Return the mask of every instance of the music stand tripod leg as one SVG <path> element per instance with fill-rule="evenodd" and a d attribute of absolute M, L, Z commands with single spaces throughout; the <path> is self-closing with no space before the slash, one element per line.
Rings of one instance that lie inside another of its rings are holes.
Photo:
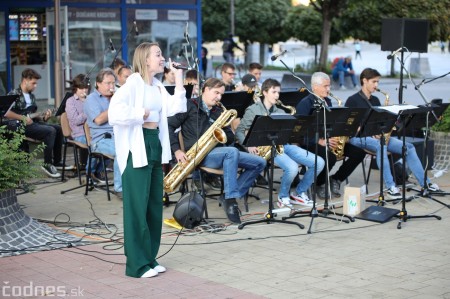
<path fill-rule="evenodd" d="M 405 222 L 409 219 L 418 218 L 434 218 L 441 221 L 441 217 L 437 215 L 433 215 L 429 214 L 425 215 L 415 216 L 408 215 L 406 209 L 406 195 L 405 180 L 406 166 L 403 162 L 402 173 L 403 178 L 402 187 L 402 209 L 399 216 L 399 222 L 396 229 L 401 229 L 402 221 Z M 402 157 L 403 161 L 406 161 L 406 131 L 403 125 L 402 134 Z M 417 112 L 409 110 L 403 110 L 399 115 L 400 124 L 402 122 L 405 126 L 406 119 L 410 115 Z"/>
<path fill-rule="evenodd" d="M 303 225 L 297 222 L 274 219 L 273 208 L 273 180 L 274 164 L 274 160 L 276 149 L 276 147 L 274 143 L 272 144 L 271 155 L 270 175 L 269 178 L 269 209 L 265 216 L 265 219 L 250 221 L 239 224 L 238 229 L 242 229 L 247 225 L 261 223 L 265 222 L 268 224 L 276 222 L 281 223 L 297 225 L 300 229 L 304 229 Z"/>

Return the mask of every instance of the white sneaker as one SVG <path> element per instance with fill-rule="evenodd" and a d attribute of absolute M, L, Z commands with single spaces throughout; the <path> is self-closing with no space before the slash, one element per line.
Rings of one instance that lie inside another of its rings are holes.
<path fill-rule="evenodd" d="M 304 192 L 300 193 L 302 194 L 292 193 L 291 192 L 290 199 L 291 197 L 290 203 L 298 205 L 308 206 L 312 207 L 313 205 L 313 201 L 309 199 L 308 195 Z"/>
<path fill-rule="evenodd" d="M 429 191 L 436 192 L 441 191 L 438 185 L 434 183 L 430 183 L 432 184 L 428 184 L 427 188 Z"/>
<path fill-rule="evenodd" d="M 153 268 L 153 269 L 159 273 L 163 273 L 167 270 L 166 269 L 164 266 L 158 265 Z"/>
<path fill-rule="evenodd" d="M 45 166 L 41 166 L 41 168 L 49 177 L 56 178 L 60 178 L 61 176 L 61 175 L 53 165 L 43 165 Z"/>
<path fill-rule="evenodd" d="M 158 272 L 154 269 L 150 269 L 142 275 L 141 278 L 148 278 L 153 277 L 158 275 Z"/>
<path fill-rule="evenodd" d="M 286 207 L 292 208 L 292 203 L 291 205 L 290 198 L 288 197 L 278 197 L 278 206 L 279 208 Z"/>
<path fill-rule="evenodd" d="M 388 195 L 391 199 L 400 199 L 402 196 L 399 189 L 395 186 L 390 187 L 387 191 Z"/>

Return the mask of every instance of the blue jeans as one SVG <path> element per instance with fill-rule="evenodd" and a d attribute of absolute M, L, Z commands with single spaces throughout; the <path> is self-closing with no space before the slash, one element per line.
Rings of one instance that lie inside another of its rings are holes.
<path fill-rule="evenodd" d="M 274 159 L 275 164 L 279 166 L 283 171 L 280 187 L 279 194 L 280 197 L 288 197 L 291 185 L 296 175 L 298 175 L 298 171 L 299 163 L 307 167 L 307 169 L 302 179 L 296 188 L 296 193 L 306 192 L 314 181 L 314 175 L 315 155 L 312 153 L 295 145 L 286 144 L 288 145 L 284 145 L 284 153 L 280 155 L 278 153 Z M 317 175 L 321 172 L 325 164 L 324 159 L 318 156 L 317 159 Z"/>
<path fill-rule="evenodd" d="M 357 86 L 357 82 L 356 77 L 355 75 L 350 73 L 347 71 L 338 71 L 336 75 L 336 73 L 333 74 L 333 79 L 335 80 L 339 79 L 339 85 L 341 86 L 345 85 L 344 78 L 348 76 L 350 76 L 352 80 L 353 85 L 356 86 Z"/>
<path fill-rule="evenodd" d="M 267 162 L 262 158 L 258 156 L 243 152 L 240 152 L 237 148 L 229 146 L 231 147 L 216 147 L 205 157 L 201 164 L 201 166 L 217 169 L 223 169 L 224 187 L 225 199 L 242 197 L 246 195 L 249 189 L 253 184 L 258 174 L 262 172 Z M 238 176 L 238 168 L 242 168 L 243 172 Z"/>
<path fill-rule="evenodd" d="M 116 156 L 114 139 L 110 138 L 105 138 L 100 140 L 96 143 L 91 145 L 91 150 L 94 152 L 99 152 L 101 153 L 110 155 L 114 157 Z M 122 184 L 121 175 L 118 164 L 117 159 L 115 159 L 114 162 L 114 190 L 117 192 L 122 192 Z"/>
<path fill-rule="evenodd" d="M 396 138 L 390 138 L 388 146 L 384 146 L 383 169 L 383 177 L 386 187 L 389 188 L 396 185 L 392 175 L 387 154 L 388 151 L 392 153 L 401 154 L 403 145 L 402 141 Z M 411 171 L 414 175 L 421 186 L 424 187 L 424 169 L 418 157 L 414 146 L 410 143 L 406 141 L 406 162 Z M 378 167 L 380 167 L 381 159 L 381 146 L 379 140 L 371 137 L 365 137 L 363 138 L 355 137 L 350 139 L 350 143 L 359 147 L 376 153 L 376 159 Z"/>

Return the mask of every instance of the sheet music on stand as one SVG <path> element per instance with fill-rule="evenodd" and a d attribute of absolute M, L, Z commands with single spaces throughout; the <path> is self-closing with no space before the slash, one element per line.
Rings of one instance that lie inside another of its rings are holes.
<path fill-rule="evenodd" d="M 406 110 L 415 109 L 419 107 L 417 106 L 406 104 L 401 104 L 397 105 L 381 106 L 379 106 L 375 107 L 392 113 L 398 115 L 402 110 Z"/>

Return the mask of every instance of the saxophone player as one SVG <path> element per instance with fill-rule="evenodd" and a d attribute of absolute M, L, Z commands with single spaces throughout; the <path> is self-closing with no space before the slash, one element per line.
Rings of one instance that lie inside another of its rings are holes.
<path fill-rule="evenodd" d="M 315 155 L 295 145 L 285 144 L 283 154 L 276 153 L 274 161 L 283 171 L 278 198 L 278 205 L 290 207 L 294 204 L 308 206 L 312 206 L 313 202 L 309 198 L 306 192 L 314 180 L 314 173 Z M 250 127 L 256 115 L 285 114 L 287 113 L 276 106 L 280 94 L 281 84 L 276 80 L 272 79 L 268 79 L 263 82 L 261 90 L 264 99 L 256 102 L 247 108 L 243 117 L 236 131 L 236 137 L 238 142 L 242 144 L 245 138 L 245 133 Z M 303 178 L 296 187 L 295 192 L 290 193 L 290 188 L 294 179 L 298 174 L 298 168 L 300 164 L 304 165 L 308 168 Z M 258 147 L 247 147 L 249 153 L 255 156 L 259 155 Z M 317 172 L 320 172 L 324 166 L 324 160 L 318 157 Z"/>
<path fill-rule="evenodd" d="M 378 86 L 381 76 L 377 69 L 367 68 L 361 72 L 360 76 L 361 90 L 348 98 L 345 105 L 346 107 L 365 108 L 369 110 L 372 106 L 380 106 L 380 100 L 372 94 L 378 90 Z M 392 153 L 401 154 L 403 145 L 402 141 L 396 138 L 390 138 L 388 144 L 384 147 L 383 177 L 388 194 L 393 199 L 401 198 L 401 194 L 394 181 L 387 156 L 388 151 Z M 417 155 L 415 147 L 411 143 L 406 142 L 407 151 L 406 152 L 406 163 L 416 178 L 422 189 L 427 189 L 431 191 L 440 191 L 437 184 L 431 184 L 430 181 L 424 182 L 424 169 Z M 379 136 L 373 137 L 357 137 L 351 138 L 349 142 L 354 145 L 359 147 L 376 153 L 376 160 L 379 167 L 381 162 L 381 146 Z"/>
<path fill-rule="evenodd" d="M 234 134 L 229 125 L 222 128 L 226 135 L 226 144 L 220 143 L 211 150 L 198 165 L 216 169 L 223 169 L 224 183 L 224 196 L 220 199 L 222 205 L 229 220 L 234 223 L 240 223 L 240 213 L 236 199 L 245 196 L 251 186 L 260 172 L 264 169 L 266 162 L 263 158 L 252 155 L 248 153 L 241 152 L 233 146 L 234 140 Z M 211 127 L 215 125 L 215 121 L 225 112 L 221 106 L 217 105 L 225 91 L 225 85 L 223 81 L 215 78 L 210 78 L 204 84 L 202 91 L 202 95 L 196 99 L 191 99 L 187 101 L 187 111 L 184 113 L 179 113 L 168 118 L 171 148 L 178 163 L 188 163 L 188 158 L 185 153 L 193 146 L 204 146 L 202 145 L 196 145 L 197 140 Z M 181 148 L 178 136 L 174 131 L 181 126 L 181 132 L 185 146 L 184 151 Z M 244 170 L 239 176 L 238 174 L 238 167 Z"/>
<path fill-rule="evenodd" d="M 339 168 L 330 178 L 331 194 L 335 197 L 341 197 L 340 186 L 342 181 L 346 180 L 364 158 L 366 154 L 363 150 L 353 145 L 347 143 L 344 147 L 344 156 L 347 157 Z M 316 185 L 316 194 L 321 199 L 326 199 L 326 187 L 327 175 L 336 163 L 337 159 L 335 155 L 330 151 L 330 147 L 334 147 L 338 145 L 336 140 L 340 137 L 334 137 L 336 138 L 322 139 L 318 140 L 318 155 L 324 159 L 326 159 L 327 167 L 317 176 Z M 330 79 L 328 75 L 322 72 L 317 72 L 312 75 L 311 82 L 312 92 L 322 98 L 328 106 L 332 106 L 331 100 L 328 98 L 330 91 Z M 315 99 L 314 95 L 310 94 L 299 102 L 296 107 L 297 115 L 309 115 L 313 112 Z M 308 150 L 315 152 L 315 143 L 314 141 L 309 144 L 305 145 Z"/>

